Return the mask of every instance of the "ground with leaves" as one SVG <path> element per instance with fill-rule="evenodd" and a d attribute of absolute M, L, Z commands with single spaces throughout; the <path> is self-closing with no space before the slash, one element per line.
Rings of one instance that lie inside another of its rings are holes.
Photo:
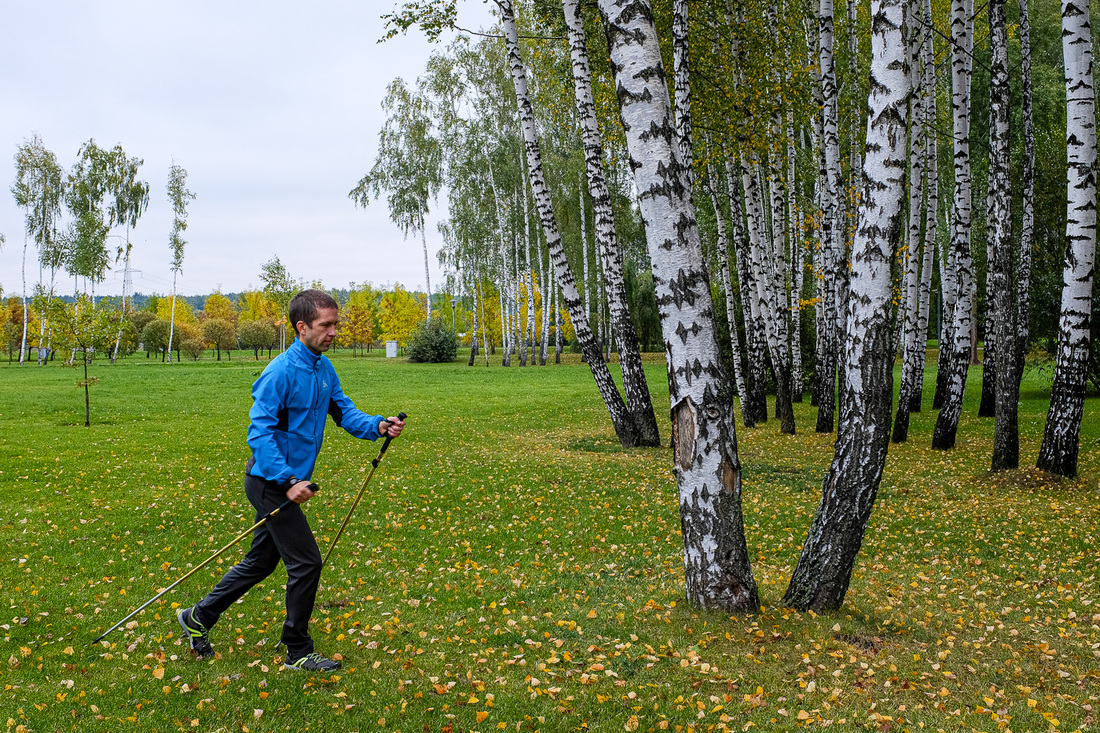
<path fill-rule="evenodd" d="M 1100 448 L 1099 401 L 1087 401 L 1079 480 L 1059 481 L 1030 469 L 993 476 L 987 472 L 993 425 L 968 404 L 956 451 L 931 451 L 932 410 L 914 416 L 910 443 L 891 448 L 882 488 L 843 611 L 829 616 L 795 613 L 778 605 L 814 512 L 832 438 L 812 433 L 813 407 L 796 405 L 800 434 L 781 437 L 776 420 L 740 433 L 748 540 L 765 609 L 753 617 L 697 612 L 685 607 L 675 488 L 668 449 L 621 450 L 584 365 L 519 369 L 431 365 L 338 355 L 344 390 L 369 411 L 410 414 L 406 433 L 392 445 L 324 573 L 313 631 L 320 652 L 341 655 L 344 669 L 328 677 L 285 671 L 276 644 L 282 619 L 283 569 L 232 608 L 212 634 L 217 658 L 198 663 L 181 640 L 173 609 L 194 602 L 244 551 L 236 547 L 94 647 L 89 641 L 249 526 L 253 515 L 241 488 L 249 388 L 265 362 L 242 360 L 166 365 L 135 357 L 117 366 L 95 363 L 91 428 L 83 428 L 83 403 L 72 370 L 0 366 L 0 478 L 6 487 L 1 500 L 0 608 L 6 660 L 0 659 L 0 724 L 10 731 L 340 730 L 477 731 L 838 729 L 1019 731 L 1094 729 L 1100 690 L 1100 597 L 1097 590 Z M 323 487 L 306 511 L 325 552 L 379 448 L 331 429 L 314 479 Z M 1021 397 L 1023 465 L 1034 465 L 1047 405 L 1041 375 L 1031 374 Z M 662 364 L 647 365 L 659 412 L 667 402 Z M 973 372 L 968 392 L 978 396 L 980 372 Z"/>

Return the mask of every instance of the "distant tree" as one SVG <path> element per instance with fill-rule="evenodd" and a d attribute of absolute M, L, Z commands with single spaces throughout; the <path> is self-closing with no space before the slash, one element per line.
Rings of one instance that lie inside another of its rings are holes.
<path fill-rule="evenodd" d="M 226 350 L 231 361 L 231 348 L 237 341 L 236 329 L 233 323 L 223 318 L 208 318 L 202 323 L 201 330 L 205 343 L 210 344 L 217 352 L 217 360 L 221 361 L 221 350 Z"/>
<path fill-rule="evenodd" d="M 227 321 L 232 324 L 236 324 L 238 320 L 237 308 L 231 300 L 220 292 L 219 290 L 208 296 L 204 301 L 203 312 L 206 319 L 221 319 Z"/>
<path fill-rule="evenodd" d="M 45 148 L 40 137 L 36 133 L 18 149 L 16 156 L 16 181 L 12 188 L 17 205 L 25 209 L 26 229 L 38 249 L 40 269 L 45 268 L 50 271 L 50 282 L 48 290 L 47 302 L 52 300 L 54 285 L 54 275 L 62 263 L 63 239 L 58 229 L 58 223 L 62 213 L 64 190 L 64 175 L 54 153 Z M 25 270 L 26 242 L 24 248 L 23 279 L 23 297 L 26 302 L 26 279 Z M 26 346 L 26 334 L 24 334 L 20 362 Z M 46 319 L 42 319 L 42 327 L 46 324 Z M 43 334 L 38 337 L 41 343 Z"/>
<path fill-rule="evenodd" d="M 180 347 L 181 352 L 188 355 L 195 361 L 200 359 L 206 348 L 206 343 L 200 338 L 187 338 L 182 340 Z"/>
<path fill-rule="evenodd" d="M 341 339 L 354 350 L 357 347 L 365 350 L 376 338 L 379 315 L 378 293 L 367 284 L 350 292 L 348 299 L 341 312 Z"/>
<path fill-rule="evenodd" d="M 88 375 L 88 365 L 96 350 L 110 350 L 114 337 L 114 329 L 110 312 L 106 309 L 95 309 L 89 297 L 81 293 L 71 305 L 57 299 L 52 302 L 53 311 L 50 315 L 50 320 L 55 326 L 63 345 L 80 353 L 83 370 L 83 380 L 76 385 L 83 388 L 85 399 L 85 427 L 90 426 L 90 386 L 98 383 L 98 379 Z"/>
<path fill-rule="evenodd" d="M 270 321 L 262 320 L 243 321 L 238 328 L 238 341 L 242 348 L 253 349 L 255 359 L 258 360 L 260 350 L 272 348 L 276 340 L 278 333 Z"/>
<path fill-rule="evenodd" d="M 170 169 L 168 184 L 168 197 L 173 209 L 173 226 L 170 234 L 169 245 L 172 252 L 172 260 L 171 269 L 173 273 L 172 310 L 172 317 L 170 321 L 170 341 L 174 333 L 176 289 L 178 275 L 182 270 L 182 264 L 186 242 L 182 236 L 187 227 L 187 206 L 190 201 L 196 198 L 195 194 L 186 187 L 187 171 L 180 166 L 173 164 Z M 167 361 L 171 363 L 171 355 L 169 350 Z"/>
<path fill-rule="evenodd" d="M 4 313 L 3 324 L 4 347 L 8 354 L 10 364 L 16 351 L 20 348 L 23 329 L 25 308 L 19 297 L 12 296 L 6 299 L 3 308 Z"/>
<path fill-rule="evenodd" d="M 300 283 L 293 278 L 277 256 L 273 256 L 271 260 L 264 263 L 261 268 L 260 278 L 264 285 L 264 295 L 277 305 L 276 323 L 279 327 L 280 344 L 282 349 L 286 349 L 286 341 L 285 328 L 289 303 L 295 294 L 302 289 Z"/>
<path fill-rule="evenodd" d="M 155 313 L 145 310 L 140 310 L 136 311 L 131 311 L 129 315 L 129 319 L 134 337 L 140 343 L 145 326 L 156 319 Z M 148 353 L 149 349 L 145 349 Z"/>
<path fill-rule="evenodd" d="M 193 325 L 197 325 L 197 317 L 192 307 L 188 301 L 184 299 L 178 299 L 160 298 L 158 309 L 156 313 L 158 318 L 168 321 L 170 325 L 170 331 L 174 331 L 174 324 L 185 323 Z"/>
<path fill-rule="evenodd" d="M 249 321 L 266 320 L 274 323 L 279 314 L 278 305 L 266 296 L 263 291 L 247 290 L 239 295 L 237 306 L 238 312 L 238 322 L 242 324 Z"/>
<path fill-rule="evenodd" d="M 413 331 L 423 318 L 424 308 L 419 298 L 405 290 L 400 284 L 395 284 L 394 289 L 381 297 L 379 324 L 382 338 L 386 340 L 394 340 L 402 347 L 406 346 Z"/>
<path fill-rule="evenodd" d="M 168 321 L 160 319 L 155 319 L 146 324 L 141 333 L 141 340 L 146 351 L 162 355 L 162 362 L 166 357 L 170 336 L 174 334 Z"/>

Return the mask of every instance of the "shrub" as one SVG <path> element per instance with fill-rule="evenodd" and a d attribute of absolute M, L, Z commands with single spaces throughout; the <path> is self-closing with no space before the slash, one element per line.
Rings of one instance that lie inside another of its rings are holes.
<path fill-rule="evenodd" d="M 407 349 L 408 360 L 412 362 L 433 363 L 447 363 L 455 360 L 457 353 L 457 340 L 455 331 L 445 325 L 442 319 L 435 318 L 424 321 L 419 324 L 411 336 Z"/>

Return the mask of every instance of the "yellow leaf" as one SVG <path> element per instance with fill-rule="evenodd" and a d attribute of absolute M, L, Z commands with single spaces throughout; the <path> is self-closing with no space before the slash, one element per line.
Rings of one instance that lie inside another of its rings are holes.
<path fill-rule="evenodd" d="M 478 711 L 476 714 L 476 722 L 479 724 L 485 721 L 488 717 L 489 713 L 485 711 Z"/>
<path fill-rule="evenodd" d="M 164 678 L 165 671 L 163 667 L 158 667 L 153 670 L 153 674 L 154 678 L 159 680 Z"/>
<path fill-rule="evenodd" d="M 587 614 L 587 618 L 591 619 L 596 617 L 596 613 L 595 609 L 593 609 Z"/>

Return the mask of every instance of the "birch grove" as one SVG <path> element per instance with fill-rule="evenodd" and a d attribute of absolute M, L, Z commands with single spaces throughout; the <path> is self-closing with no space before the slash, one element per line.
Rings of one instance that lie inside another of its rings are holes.
<path fill-rule="evenodd" d="M 1017 412 L 1027 350 L 1036 346 L 1034 293 L 1049 286 L 1030 277 L 1037 228 L 1049 235 L 1051 215 L 1035 206 L 1037 187 L 1050 199 L 1050 183 L 1038 176 L 1030 72 L 1031 15 L 1027 3 L 952 1 L 949 10 L 928 0 L 874 0 L 869 17 L 857 0 L 685 2 L 681 0 L 598 0 L 601 27 L 582 0 L 562 0 L 560 15 L 544 5 L 496 0 L 504 43 L 490 33 L 475 46 L 509 73 L 513 89 L 481 92 L 498 105 L 514 92 L 515 108 L 496 122 L 489 175 L 509 182 L 489 199 L 499 209 L 481 247 L 494 254 L 504 361 L 547 353 L 550 328 L 561 360 L 561 315 L 568 314 L 583 361 L 590 366 L 623 445 L 657 445 L 657 419 L 636 415 L 636 396 L 649 395 L 641 368 L 638 272 L 649 277 L 668 369 L 673 457 L 682 522 L 686 589 L 691 604 L 703 608 L 753 608 L 758 603 L 740 510 L 742 479 L 732 415 L 739 404 L 745 427 L 793 434 L 805 373 L 818 433 L 836 431 L 835 453 L 785 601 L 798 608 L 829 609 L 842 605 L 883 473 L 888 443 L 910 440 L 931 421 L 910 418 L 924 409 L 926 372 L 935 377 L 933 448 L 946 450 L 960 443 L 968 375 L 982 353 L 985 388 L 996 415 L 991 465 L 996 471 L 1015 468 L 1021 452 Z M 1080 130 L 1086 82 L 1069 72 L 1085 41 L 1066 50 L 1071 168 L 1065 287 L 1054 396 L 1039 466 L 1071 475 L 1081 433 L 1074 400 L 1085 393 L 1090 304 L 1084 304 L 1096 244 L 1076 243 L 1091 232 L 1087 188 L 1096 177 L 1085 151 L 1091 129 Z M 1080 1 L 1063 5 L 1067 38 L 1087 38 L 1073 23 L 1088 16 Z M 520 45 L 528 49 L 545 94 L 528 92 Z M 531 192 L 542 237 L 521 228 L 534 219 L 522 210 Z M 605 370 L 618 354 L 626 400 Z M 893 358 L 900 352 L 897 412 L 892 414 Z M 493 153 L 511 135 L 523 145 L 522 153 Z M 1021 115 L 1011 112 L 1017 73 L 1022 86 Z M 984 139 L 971 145 L 972 120 Z"/>

